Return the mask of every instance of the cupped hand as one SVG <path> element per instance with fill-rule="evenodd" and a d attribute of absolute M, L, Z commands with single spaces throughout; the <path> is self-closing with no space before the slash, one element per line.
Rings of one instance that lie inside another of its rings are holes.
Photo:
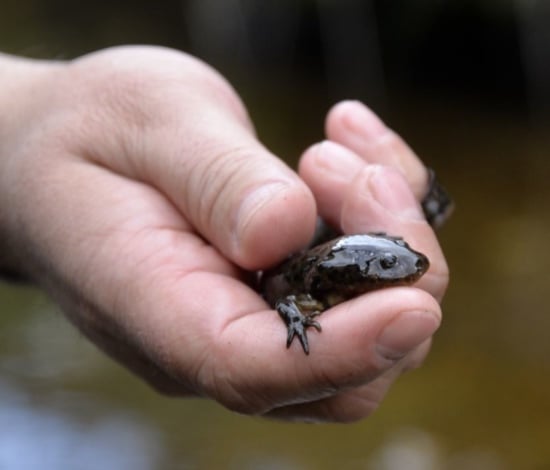
<path fill-rule="evenodd" d="M 302 161 L 301 178 L 258 142 L 244 108 L 234 91 L 214 70 L 187 55 L 161 48 L 125 47 L 98 52 L 68 63 L 38 63 L 2 57 L 0 67 L 10 66 L 0 99 L 5 111 L 0 119 L 0 225 L 2 264 L 29 277 L 47 290 L 79 328 L 103 349 L 166 394 L 208 397 L 238 412 L 295 419 L 345 421 L 363 418 L 376 407 L 390 383 L 404 369 L 419 362 L 440 319 L 439 300 L 446 285 L 446 266 L 433 234 L 416 209 L 417 204 L 409 188 L 417 183 L 382 165 L 395 166 L 393 161 L 371 161 L 368 154 L 336 136 L 344 124 L 333 112 L 329 117 L 328 137 L 339 143 L 327 144 L 346 156 L 349 177 L 333 187 L 334 177 L 322 184 L 323 171 L 313 158 L 324 145 L 307 151 Z M 252 287 L 250 272 L 270 266 L 307 243 L 312 233 L 317 211 L 315 199 L 322 214 L 348 231 L 384 228 L 401 235 L 430 257 L 433 267 L 417 287 L 374 292 L 335 307 L 321 316 L 324 333 L 311 336 L 312 354 L 307 358 L 299 348 L 285 349 L 285 326 Z M 384 212 L 366 182 L 378 181 L 393 210 Z M 396 184 L 404 198 L 393 198 Z M 403 162 L 412 158 L 403 147 Z"/>

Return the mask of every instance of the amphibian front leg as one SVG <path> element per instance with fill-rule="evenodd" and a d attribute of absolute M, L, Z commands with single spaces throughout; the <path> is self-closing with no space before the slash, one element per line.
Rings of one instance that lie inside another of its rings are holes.
<path fill-rule="evenodd" d="M 287 349 L 296 335 L 302 345 L 305 354 L 309 354 L 309 346 L 306 331 L 307 327 L 313 327 L 321 332 L 321 325 L 313 319 L 319 315 L 324 309 L 322 304 L 314 299 L 309 295 L 289 295 L 284 299 L 277 302 L 275 308 L 287 326 L 288 333 L 287 338 Z"/>

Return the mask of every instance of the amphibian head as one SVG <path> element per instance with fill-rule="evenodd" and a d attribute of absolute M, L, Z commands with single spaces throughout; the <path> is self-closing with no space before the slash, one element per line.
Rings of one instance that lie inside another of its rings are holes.
<path fill-rule="evenodd" d="M 325 298 L 330 306 L 336 303 L 329 298 L 336 298 L 340 297 L 344 300 L 358 294 L 379 288 L 394 285 L 408 285 L 420 278 L 429 269 L 429 262 L 426 256 L 414 250 L 403 239 L 382 234 L 346 235 L 316 248 L 317 260 L 306 275 L 306 288 L 315 298 Z"/>

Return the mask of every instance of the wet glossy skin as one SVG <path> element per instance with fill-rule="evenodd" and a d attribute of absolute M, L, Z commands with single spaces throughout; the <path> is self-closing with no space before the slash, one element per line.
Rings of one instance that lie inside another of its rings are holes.
<path fill-rule="evenodd" d="M 412 249 L 403 239 L 382 234 L 356 235 L 342 236 L 293 256 L 273 270 L 267 272 L 262 276 L 261 289 L 264 296 L 271 306 L 276 309 L 288 327 L 287 348 L 296 335 L 300 341 L 305 353 L 309 355 L 309 347 L 306 330 L 309 326 L 321 331 L 321 327 L 315 318 L 325 310 L 339 303 L 371 290 L 398 285 L 409 285 L 421 277 L 429 267 L 429 262 L 426 256 Z"/>

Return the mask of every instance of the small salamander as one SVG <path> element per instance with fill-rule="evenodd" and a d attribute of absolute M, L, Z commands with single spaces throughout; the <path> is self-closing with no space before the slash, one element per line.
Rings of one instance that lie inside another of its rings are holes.
<path fill-rule="evenodd" d="M 309 346 L 306 329 L 311 326 L 321 332 L 321 325 L 315 320 L 324 310 L 364 293 L 380 288 L 399 285 L 409 285 L 417 281 L 429 268 L 429 260 L 425 255 L 413 249 L 400 237 L 396 237 L 381 233 L 341 236 L 330 240 L 329 230 L 323 229 L 317 232 L 313 247 L 292 256 L 276 267 L 260 274 L 260 290 L 271 307 L 275 308 L 287 326 L 287 349 L 291 344 L 294 337 L 298 337 L 305 353 L 309 355 Z M 428 222 L 435 228 L 440 227 L 450 215 L 453 209 L 453 202 L 447 192 L 438 182 L 433 171 L 429 169 L 428 190 L 422 202 L 422 206 Z"/>
<path fill-rule="evenodd" d="M 412 249 L 402 238 L 377 233 L 370 234 L 342 236 L 293 256 L 273 270 L 265 272 L 261 281 L 261 289 L 268 303 L 275 308 L 288 327 L 287 347 L 289 347 L 294 337 L 298 337 L 305 353 L 309 355 L 309 346 L 306 331 L 307 327 L 313 327 L 320 331 L 322 326 L 314 319 L 325 310 L 344 301 L 366 292 L 384 287 L 411 284 L 421 277 L 429 267 L 429 262 L 426 256 Z"/>

